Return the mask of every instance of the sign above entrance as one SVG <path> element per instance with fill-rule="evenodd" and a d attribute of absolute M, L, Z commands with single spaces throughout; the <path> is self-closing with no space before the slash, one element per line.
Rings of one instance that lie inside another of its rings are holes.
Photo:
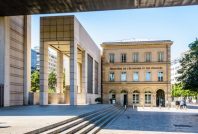
<path fill-rule="evenodd" d="M 163 67 L 110 67 L 110 70 L 134 70 L 147 69 L 163 69 Z"/>

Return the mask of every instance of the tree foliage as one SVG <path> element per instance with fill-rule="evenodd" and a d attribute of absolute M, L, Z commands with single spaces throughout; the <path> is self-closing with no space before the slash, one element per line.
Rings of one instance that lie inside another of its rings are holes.
<path fill-rule="evenodd" d="M 56 84 L 57 82 L 56 73 L 53 71 L 49 74 L 48 79 L 48 85 L 50 90 L 54 90 L 55 91 Z"/>
<path fill-rule="evenodd" d="M 190 44 L 189 45 L 189 49 L 190 47 L 189 53 L 188 51 L 180 61 L 181 67 L 180 71 L 179 69 L 178 72 L 182 76 L 178 77 L 178 81 L 181 81 L 183 83 L 182 86 L 183 89 L 189 89 L 189 90 L 198 92 L 198 40 L 196 39 L 195 41 Z"/>
<path fill-rule="evenodd" d="M 183 83 L 180 83 L 173 85 L 171 92 L 171 95 L 174 97 L 179 97 L 184 96 L 182 97 L 193 96 L 197 96 L 198 94 L 198 92 L 189 90 L 187 89 L 183 89 Z"/>
<path fill-rule="evenodd" d="M 36 70 L 32 72 L 31 77 L 31 91 L 34 92 L 40 91 L 39 90 L 39 72 Z"/>

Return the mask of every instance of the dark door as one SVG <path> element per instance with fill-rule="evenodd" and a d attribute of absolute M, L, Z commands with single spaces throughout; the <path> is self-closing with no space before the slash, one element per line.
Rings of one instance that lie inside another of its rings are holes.
<path fill-rule="evenodd" d="M 4 105 L 4 85 L 1 85 L 0 83 L 0 107 L 3 107 Z"/>
<path fill-rule="evenodd" d="M 124 97 L 124 103 L 122 104 L 127 105 L 127 94 L 125 94 Z"/>
<path fill-rule="evenodd" d="M 156 105 L 158 106 L 160 106 L 164 107 L 165 105 L 165 94 L 163 90 L 159 89 L 158 91 L 157 89 L 156 100 Z"/>

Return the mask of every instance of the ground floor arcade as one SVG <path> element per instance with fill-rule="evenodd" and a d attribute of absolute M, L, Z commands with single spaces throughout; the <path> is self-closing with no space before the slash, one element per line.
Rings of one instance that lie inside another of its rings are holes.
<path fill-rule="evenodd" d="M 123 86 L 119 85 L 115 86 L 111 85 L 104 85 L 103 88 L 103 102 L 105 103 L 109 103 L 122 105 L 141 106 L 145 107 L 150 106 L 148 107 L 159 106 L 166 106 L 170 105 L 171 99 L 169 84 L 167 87 L 167 84 L 161 85 L 150 85 L 150 86 L 141 84 L 143 85 L 134 86 L 130 85 Z"/>

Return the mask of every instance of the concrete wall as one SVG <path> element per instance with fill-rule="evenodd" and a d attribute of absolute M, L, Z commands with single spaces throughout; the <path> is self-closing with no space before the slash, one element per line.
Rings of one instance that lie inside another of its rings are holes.
<path fill-rule="evenodd" d="M 4 101 L 4 105 L 6 106 L 27 104 L 28 98 L 28 91 L 30 88 L 30 64 L 31 56 L 30 58 L 31 53 L 30 51 L 31 47 L 30 40 L 30 17 L 24 16 L 14 16 L 10 17 L 1 17 L 0 20 L 0 35 L 1 33 L 0 52 L 0 83 L 4 84 L 4 92 L 5 90 L 4 96 L 5 100 Z"/>

